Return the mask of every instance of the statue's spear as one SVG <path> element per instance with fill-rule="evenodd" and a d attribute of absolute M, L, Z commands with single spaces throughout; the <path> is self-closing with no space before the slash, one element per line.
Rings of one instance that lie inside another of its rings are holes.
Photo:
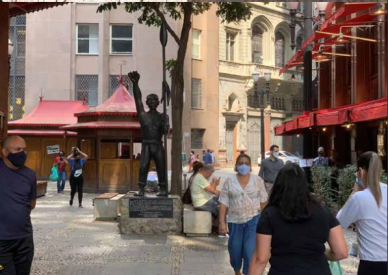
<path fill-rule="evenodd" d="M 169 97 L 167 89 L 168 88 L 166 84 L 166 47 L 168 39 L 168 36 L 165 24 L 163 23 L 162 23 L 160 31 L 160 41 L 162 45 L 162 51 L 163 73 L 163 77 L 162 90 L 163 96 L 162 94 L 163 104 L 163 110 L 165 121 L 166 124 L 167 122 L 167 102 L 169 99 Z M 169 132 L 169 128 L 167 132 L 167 133 L 164 134 L 164 148 L 165 156 L 164 154 L 165 162 L 165 169 L 166 191 L 168 194 L 168 172 L 167 151 L 167 136 Z"/>

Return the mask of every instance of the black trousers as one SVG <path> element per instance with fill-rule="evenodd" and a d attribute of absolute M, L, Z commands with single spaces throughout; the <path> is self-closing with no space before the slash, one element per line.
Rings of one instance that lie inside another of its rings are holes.
<path fill-rule="evenodd" d="M 141 165 L 139 173 L 139 186 L 145 186 L 147 181 L 147 177 L 149 170 L 151 160 L 155 161 L 157 171 L 159 186 L 163 188 L 166 184 L 166 178 L 165 174 L 166 172 L 165 168 L 166 166 L 164 156 L 164 148 L 162 143 L 158 144 L 152 144 L 142 143 L 142 150 L 141 159 L 140 163 Z"/>
<path fill-rule="evenodd" d="M 14 240 L 0 240 L 0 264 L 3 268 L 0 272 L 1 275 L 29 275 L 31 270 L 32 261 L 34 256 L 34 246 L 33 237 L 31 236 L 22 239 Z"/>
<path fill-rule="evenodd" d="M 358 270 L 358 275 L 387 275 L 387 262 L 376 262 L 360 260 L 360 262 Z"/>
<path fill-rule="evenodd" d="M 78 192 L 78 200 L 80 205 L 82 204 L 83 194 L 83 186 L 84 180 L 82 175 L 78 176 L 80 177 L 74 177 L 73 174 L 70 178 L 71 196 L 71 200 L 73 200 L 76 193 Z"/>

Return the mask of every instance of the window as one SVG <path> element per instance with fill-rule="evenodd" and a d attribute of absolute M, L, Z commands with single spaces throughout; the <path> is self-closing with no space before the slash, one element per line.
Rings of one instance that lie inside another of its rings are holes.
<path fill-rule="evenodd" d="M 203 147 L 203 138 L 205 130 L 203 129 L 191 129 L 191 149 L 202 149 Z"/>
<path fill-rule="evenodd" d="M 10 19 L 9 34 L 9 38 L 12 42 L 14 46 L 13 53 L 10 60 L 10 70 L 8 90 L 8 106 L 9 110 L 8 115 L 9 120 L 16 120 L 24 117 L 25 113 L 25 69 L 26 61 L 25 57 L 26 53 L 26 15 L 19 15 L 21 16 L 14 17 Z"/>
<path fill-rule="evenodd" d="M 235 61 L 235 42 L 236 34 L 234 33 L 227 32 L 226 35 L 226 59 L 229 61 Z"/>
<path fill-rule="evenodd" d="M 278 110 L 285 110 L 285 102 L 284 98 L 276 97 L 272 97 L 271 100 L 271 109 Z"/>
<path fill-rule="evenodd" d="M 109 78 L 109 98 L 114 93 L 119 86 L 119 76 L 117 75 L 110 75 Z M 128 75 L 124 75 L 123 77 L 122 75 L 123 80 L 123 84 L 127 89 L 129 93 L 133 96 L 133 90 L 132 83 L 129 79 Z"/>
<path fill-rule="evenodd" d="M 292 111 L 297 111 L 299 112 L 303 110 L 303 100 L 301 99 L 293 99 L 292 102 Z"/>
<path fill-rule="evenodd" d="M 263 32 L 258 26 L 254 26 L 252 30 L 252 62 L 261 64 L 263 59 L 262 43 L 263 41 Z"/>
<path fill-rule="evenodd" d="M 111 54 L 132 54 L 133 52 L 133 27 L 131 26 L 117 25 L 111 25 Z"/>
<path fill-rule="evenodd" d="M 93 107 L 97 106 L 98 102 L 98 76 L 96 75 L 76 75 L 75 83 L 76 95 L 76 100 L 80 100 L 81 101 L 86 100 L 87 104 L 91 107 Z"/>
<path fill-rule="evenodd" d="M 191 95 L 191 107 L 195 109 L 198 108 L 202 108 L 202 90 L 201 79 L 197 79 L 193 78 L 192 80 Z"/>
<path fill-rule="evenodd" d="M 275 65 L 278 67 L 283 67 L 284 65 L 284 52 L 285 54 L 284 42 L 285 40 L 283 34 L 279 32 L 278 31 L 275 35 Z"/>
<path fill-rule="evenodd" d="M 98 24 L 81 24 L 77 25 L 77 54 L 98 54 L 98 36 L 99 38 L 98 29 Z"/>
<path fill-rule="evenodd" d="M 200 59 L 200 42 L 201 31 L 199 30 L 193 29 L 192 34 L 192 58 L 196 59 Z"/>

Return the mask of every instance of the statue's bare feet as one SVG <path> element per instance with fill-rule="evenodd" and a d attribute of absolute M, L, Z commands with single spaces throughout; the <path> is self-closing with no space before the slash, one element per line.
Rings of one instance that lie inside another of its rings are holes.
<path fill-rule="evenodd" d="M 168 193 L 166 189 L 166 187 L 162 186 L 157 194 L 158 197 L 168 197 Z"/>
<path fill-rule="evenodd" d="M 140 186 L 140 188 L 138 192 L 134 194 L 134 196 L 138 196 L 141 197 L 145 196 L 145 187 L 144 186 Z"/>

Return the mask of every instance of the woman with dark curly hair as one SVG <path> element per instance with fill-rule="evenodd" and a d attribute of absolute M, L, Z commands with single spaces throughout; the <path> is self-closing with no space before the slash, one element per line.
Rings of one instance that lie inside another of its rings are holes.
<path fill-rule="evenodd" d="M 297 164 L 289 163 L 281 169 L 275 181 L 268 203 L 261 216 L 257 226 L 256 247 L 249 270 L 249 275 L 262 275 L 269 259 L 271 266 L 269 275 L 332 275 L 327 261 L 338 261 L 348 257 L 348 250 L 341 227 L 337 220 L 326 206 L 316 200 L 309 192 L 305 173 Z M 325 252 L 325 242 L 328 242 L 330 249 Z"/>

